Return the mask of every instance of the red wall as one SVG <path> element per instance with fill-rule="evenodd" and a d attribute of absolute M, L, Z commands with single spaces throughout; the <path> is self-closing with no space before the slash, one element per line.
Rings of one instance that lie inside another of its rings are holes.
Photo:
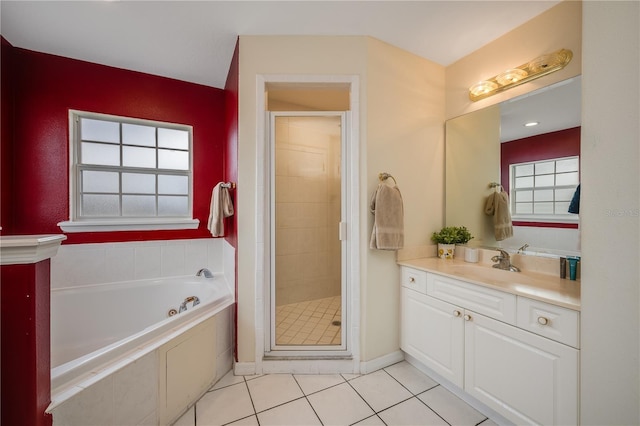
<path fill-rule="evenodd" d="M 224 169 L 225 180 L 237 183 L 238 169 L 238 104 L 239 82 L 239 47 L 237 43 L 231 63 L 225 86 L 225 119 L 226 143 Z M 234 248 L 237 248 L 237 215 L 234 215 L 227 220 L 225 229 L 226 239 Z M 238 209 L 235 195 L 236 191 L 231 191 L 231 196 L 234 203 L 236 213 Z"/>
<path fill-rule="evenodd" d="M 12 143 L 11 143 L 13 132 L 12 128 L 13 118 L 12 114 L 13 88 L 12 80 L 13 62 L 13 48 L 5 39 L 0 36 L 1 50 L 1 61 L 2 67 L 0 75 L 1 79 L 0 84 L 0 98 L 1 102 L 0 109 L 0 182 L 1 189 L 0 208 L 0 225 L 5 233 L 12 229 L 11 216 L 12 170 Z"/>
<path fill-rule="evenodd" d="M 3 234 L 25 234 L 62 233 L 57 223 L 69 219 L 68 172 L 68 110 L 72 109 L 184 124 L 193 126 L 193 163 L 194 167 L 193 216 L 201 221 L 198 230 L 109 232 L 103 233 L 69 233 L 67 243 L 130 241 L 136 240 L 180 239 L 212 237 L 206 227 L 209 213 L 211 190 L 216 183 L 224 178 L 224 159 L 226 146 L 225 117 L 225 95 L 223 90 L 161 77 L 16 48 L 12 48 L 13 57 L 11 86 L 14 93 L 11 151 L 9 158 L 2 157 L 2 167 L 13 167 L 10 218 L 3 217 Z M 6 141 L 3 133 L 3 155 Z M 7 201 L 3 193 L 3 204 Z"/>
<path fill-rule="evenodd" d="M 580 145 L 581 127 L 572 128 L 507 142 L 501 144 L 501 183 L 504 189 L 509 193 L 509 165 L 518 163 L 536 161 L 580 155 Z M 578 224 L 559 223 L 555 224 L 544 222 L 514 222 L 513 226 L 531 226 L 550 227 L 577 228 Z"/>

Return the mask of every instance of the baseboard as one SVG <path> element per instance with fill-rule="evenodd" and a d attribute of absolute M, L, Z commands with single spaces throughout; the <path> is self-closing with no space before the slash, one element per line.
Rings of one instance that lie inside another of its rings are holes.
<path fill-rule="evenodd" d="M 404 360 L 404 353 L 399 350 L 383 356 L 369 361 L 360 361 L 360 373 L 365 374 L 382 369 L 396 363 Z"/>
<path fill-rule="evenodd" d="M 255 362 L 236 362 L 233 367 L 234 375 L 238 376 L 255 375 L 256 373 L 256 366 Z"/>

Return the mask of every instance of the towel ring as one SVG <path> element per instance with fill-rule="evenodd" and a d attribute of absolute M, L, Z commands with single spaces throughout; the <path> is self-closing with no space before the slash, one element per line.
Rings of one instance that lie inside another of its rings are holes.
<path fill-rule="evenodd" d="M 397 185 L 397 183 L 394 177 L 390 174 L 385 172 L 381 172 L 378 176 L 380 182 L 381 181 L 382 182 L 390 178 L 392 179 L 395 185 Z"/>

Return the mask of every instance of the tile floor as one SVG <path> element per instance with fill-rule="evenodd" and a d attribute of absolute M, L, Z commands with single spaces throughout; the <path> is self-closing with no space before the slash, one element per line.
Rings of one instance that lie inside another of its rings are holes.
<path fill-rule="evenodd" d="M 470 425 L 495 426 L 496 424 L 408 363 L 404 361 L 366 375 L 345 374 L 321 375 L 278 374 L 254 376 L 235 376 L 230 372 L 217 383 L 184 415 L 173 426 L 238 425 L 293 425 L 297 426 L 316 425 Z"/>
<path fill-rule="evenodd" d="M 340 345 L 341 333 L 341 296 L 331 297 L 278 306 L 276 308 L 276 345 Z"/>

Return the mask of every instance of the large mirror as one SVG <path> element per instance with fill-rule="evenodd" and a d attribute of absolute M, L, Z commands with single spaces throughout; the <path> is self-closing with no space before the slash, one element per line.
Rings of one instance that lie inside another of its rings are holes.
<path fill-rule="evenodd" d="M 526 245 L 526 253 L 542 255 L 580 255 L 579 214 L 569 213 L 567 208 L 576 195 L 576 188 L 579 183 L 579 152 L 581 117 L 581 77 L 579 76 L 507 101 L 446 121 L 446 176 L 445 217 L 447 226 L 466 226 L 474 236 L 471 245 L 482 247 L 501 247 L 514 252 Z M 502 188 L 509 195 L 513 225 L 513 237 L 496 240 L 494 218 L 485 213 L 486 199 Z M 491 183 L 501 184 L 496 188 L 490 188 Z M 532 127 L 526 123 L 539 123 Z"/>

